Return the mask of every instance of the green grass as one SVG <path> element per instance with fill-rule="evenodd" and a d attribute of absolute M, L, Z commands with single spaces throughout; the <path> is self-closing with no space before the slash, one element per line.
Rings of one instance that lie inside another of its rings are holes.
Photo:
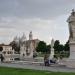
<path fill-rule="evenodd" d="M 32 70 L 23 69 L 13 68 L 0 67 L 0 75 L 75 75 L 75 73 L 70 73 L 58 72 L 52 72 L 44 71 Z"/>

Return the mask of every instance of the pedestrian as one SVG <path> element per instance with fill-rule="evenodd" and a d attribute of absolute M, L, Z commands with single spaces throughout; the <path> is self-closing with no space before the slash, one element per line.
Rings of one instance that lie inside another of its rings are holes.
<path fill-rule="evenodd" d="M 3 62 L 4 58 L 2 54 L 1 55 L 1 62 Z"/>

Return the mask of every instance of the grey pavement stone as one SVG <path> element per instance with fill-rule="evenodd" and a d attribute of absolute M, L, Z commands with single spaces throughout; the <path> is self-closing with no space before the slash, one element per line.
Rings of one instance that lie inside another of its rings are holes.
<path fill-rule="evenodd" d="M 0 66 L 7 67 L 19 68 L 28 69 L 41 70 L 51 71 L 56 72 L 75 72 L 75 69 L 73 68 L 61 67 L 62 66 L 57 67 L 53 66 L 54 67 L 48 67 L 43 65 L 39 66 L 41 65 L 28 64 L 23 64 L 19 63 L 21 64 L 9 63 L 0 63 Z"/>

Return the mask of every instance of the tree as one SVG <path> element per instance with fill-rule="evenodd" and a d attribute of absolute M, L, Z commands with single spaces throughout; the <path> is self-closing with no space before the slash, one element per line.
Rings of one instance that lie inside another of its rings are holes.
<path fill-rule="evenodd" d="M 58 52 L 59 54 L 59 44 L 60 44 L 59 40 L 56 40 L 54 44 L 54 49 L 56 54 Z"/>
<path fill-rule="evenodd" d="M 61 44 L 59 44 L 59 52 L 62 52 L 64 50 L 64 46 Z"/>
<path fill-rule="evenodd" d="M 59 58 L 63 57 L 63 53 L 64 47 L 62 44 L 60 44 L 59 40 L 56 40 L 54 44 L 54 48 L 56 56 L 57 57 L 61 57 Z"/>
<path fill-rule="evenodd" d="M 68 40 L 64 46 L 64 51 L 69 51 L 70 49 L 69 45 L 69 41 Z"/>
<path fill-rule="evenodd" d="M 46 48 L 47 53 L 50 53 L 51 49 L 51 45 L 47 45 Z"/>
<path fill-rule="evenodd" d="M 68 40 L 64 46 L 65 57 L 69 57 L 70 53 L 69 41 Z"/>
<path fill-rule="evenodd" d="M 12 47 L 12 49 L 14 49 L 18 54 L 20 51 L 20 44 L 19 47 L 15 41 L 12 41 L 9 45 L 13 46 Z"/>
<path fill-rule="evenodd" d="M 60 53 L 59 57 L 62 59 L 64 56 L 63 49 L 64 51 L 64 47 L 61 43 L 59 46 L 59 55 Z"/>
<path fill-rule="evenodd" d="M 40 41 L 38 44 L 37 48 L 36 46 L 36 50 L 37 52 L 41 52 L 45 53 L 46 51 L 46 43 L 44 41 Z"/>

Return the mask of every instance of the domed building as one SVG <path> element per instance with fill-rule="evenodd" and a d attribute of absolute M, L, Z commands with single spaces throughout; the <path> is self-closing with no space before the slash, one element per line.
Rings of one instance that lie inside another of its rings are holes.
<path fill-rule="evenodd" d="M 29 34 L 29 39 L 27 40 L 25 35 L 24 32 L 22 37 L 18 39 L 16 36 L 14 39 L 14 41 L 18 44 L 20 45 L 20 59 L 23 60 L 26 58 L 33 58 L 33 55 L 35 51 L 36 53 L 36 48 L 38 44 L 38 43 L 41 41 L 37 39 L 33 39 L 33 35 L 31 30 Z M 19 42 L 20 43 L 18 43 L 18 42 Z"/>

